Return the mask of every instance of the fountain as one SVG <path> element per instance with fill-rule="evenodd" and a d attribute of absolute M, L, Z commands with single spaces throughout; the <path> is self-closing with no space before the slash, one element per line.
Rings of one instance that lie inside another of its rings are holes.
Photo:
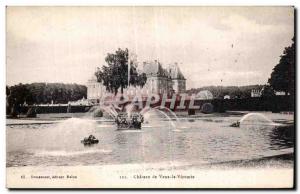
<path fill-rule="evenodd" d="M 144 121 L 149 123 L 149 118 L 146 116 L 149 116 L 150 112 L 155 113 L 155 115 L 160 115 L 156 118 L 152 118 L 157 122 L 157 119 L 163 118 L 167 118 L 168 123 L 174 128 L 178 128 L 178 123 L 174 124 L 173 121 L 177 121 L 178 119 L 175 113 L 168 108 L 163 106 L 150 107 L 149 105 L 142 107 L 139 103 L 135 102 L 134 103 L 126 102 L 122 104 L 118 101 L 105 101 L 101 99 L 99 105 L 91 108 L 87 116 L 98 117 L 95 115 L 100 115 L 105 120 L 116 122 L 115 123 L 117 130 L 140 130 Z M 98 112 L 102 112 L 102 114 L 98 114 Z"/>
<path fill-rule="evenodd" d="M 133 113 L 129 114 L 125 112 L 121 112 L 117 115 L 116 122 L 118 131 L 119 130 L 128 130 L 130 129 L 137 130 L 141 129 L 141 124 L 142 124 L 144 120 L 143 116 L 139 113 Z"/>
<path fill-rule="evenodd" d="M 101 110 L 102 110 L 112 118 L 115 122 L 117 126 L 117 130 L 139 130 L 142 128 L 142 124 L 146 122 L 147 123 L 149 123 L 149 119 L 150 121 L 149 115 L 154 115 L 150 113 L 156 113 L 154 114 L 158 117 L 152 118 L 151 119 L 151 120 L 155 119 L 156 123 L 158 118 L 162 118 L 162 116 L 167 119 L 168 123 L 170 123 L 173 129 L 177 125 L 173 122 L 178 120 L 178 119 L 175 113 L 169 109 L 165 107 L 154 107 L 152 108 L 148 106 L 143 108 L 142 110 L 138 110 L 140 109 L 134 105 L 130 104 L 129 104 L 121 108 L 110 105 L 111 106 L 101 106 Z"/>
<path fill-rule="evenodd" d="M 178 127 L 179 123 L 177 123 L 178 119 L 175 113 L 169 109 L 168 108 L 159 106 L 151 108 L 152 107 L 147 106 L 140 111 L 140 114 L 143 115 L 145 122 L 145 124 L 148 124 L 144 127 L 151 127 L 169 129 L 176 130 L 179 126 Z"/>
<path fill-rule="evenodd" d="M 97 117 L 95 113 L 99 112 L 99 111 L 103 112 L 101 116 L 106 117 L 108 116 L 110 118 L 116 123 L 118 131 L 119 130 L 137 130 L 141 129 L 141 126 L 144 120 L 144 119 L 143 115 L 138 112 L 132 104 L 127 105 L 122 108 L 113 104 L 106 105 L 102 104 L 102 105 L 95 107 L 97 108 L 92 108 L 90 112 L 89 113 L 90 116 Z"/>
<path fill-rule="evenodd" d="M 235 122 L 230 125 L 230 127 L 240 127 L 241 124 L 248 124 L 253 125 L 257 124 L 264 125 L 270 125 L 275 123 L 263 114 L 261 113 L 247 113 L 249 114 L 244 115 L 240 120 Z"/>
<path fill-rule="evenodd" d="M 85 145 L 91 145 L 96 144 L 100 141 L 93 135 L 88 136 L 90 137 L 85 137 L 82 141 L 81 139 L 81 143 L 83 143 Z"/>

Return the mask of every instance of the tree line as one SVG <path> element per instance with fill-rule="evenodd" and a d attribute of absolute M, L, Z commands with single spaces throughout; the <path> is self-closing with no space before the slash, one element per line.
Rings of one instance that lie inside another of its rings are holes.
<path fill-rule="evenodd" d="M 247 98 L 251 97 L 251 91 L 253 90 L 257 90 L 261 91 L 264 86 L 265 85 L 251 85 L 247 86 L 208 86 L 197 88 L 193 88 L 187 91 L 187 93 L 192 94 L 196 94 L 201 91 L 206 90 L 210 91 L 212 94 L 214 98 L 224 98 L 225 95 L 229 95 L 231 99 L 232 98 Z"/>
<path fill-rule="evenodd" d="M 75 101 L 87 97 L 87 90 L 86 86 L 77 84 L 50 83 L 41 83 L 23 84 L 21 83 L 16 85 L 10 86 L 6 86 L 6 95 L 7 101 L 6 105 L 8 114 L 13 111 L 12 108 L 15 109 L 19 108 L 25 105 L 25 104 L 29 105 L 38 104 L 60 104 L 67 103 L 70 101 Z"/>

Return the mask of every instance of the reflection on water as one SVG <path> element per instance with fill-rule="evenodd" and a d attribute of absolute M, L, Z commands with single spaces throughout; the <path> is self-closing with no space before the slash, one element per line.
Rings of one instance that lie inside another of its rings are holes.
<path fill-rule="evenodd" d="M 281 154 L 283 150 L 294 147 L 294 126 L 258 125 L 243 125 L 239 128 L 228 127 L 236 118 L 215 116 L 208 118 L 179 119 L 174 126 L 169 124 L 167 120 L 162 118 L 160 119 L 148 120 L 144 128 L 140 131 L 117 131 L 112 122 L 96 122 L 92 120 L 80 119 L 70 119 L 58 124 L 20 125 L 15 125 L 7 126 L 7 166 L 41 165 L 45 166 L 50 165 L 94 165 L 128 163 L 147 163 L 171 161 L 182 162 L 191 164 L 223 162 L 227 161 L 252 159 Z M 79 141 L 90 134 L 94 135 L 101 141 L 97 144 L 92 146 L 83 146 Z"/>
<path fill-rule="evenodd" d="M 272 131 L 269 135 L 270 135 L 270 144 L 273 149 L 282 149 L 292 147 L 294 147 L 294 140 L 293 142 L 294 136 L 294 127 L 292 125 L 288 126 L 274 127 Z"/>

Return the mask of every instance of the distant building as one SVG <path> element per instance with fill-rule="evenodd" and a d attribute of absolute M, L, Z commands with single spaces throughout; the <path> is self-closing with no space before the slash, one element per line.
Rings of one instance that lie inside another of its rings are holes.
<path fill-rule="evenodd" d="M 96 76 L 95 75 L 90 79 L 88 80 L 87 85 L 87 99 L 92 102 L 96 102 L 95 103 L 99 102 L 100 97 L 102 96 L 106 89 L 105 88 L 102 83 L 97 82 Z"/>
<path fill-rule="evenodd" d="M 147 78 L 147 81 L 141 92 L 143 94 L 160 94 L 167 93 L 169 94 L 174 92 L 177 93 L 181 93 L 185 92 L 186 88 L 186 80 L 180 70 L 177 63 L 172 64 L 168 65 L 166 69 L 162 67 L 162 64 L 156 60 L 153 62 L 154 61 L 148 62 L 143 62 L 143 68 L 142 72 L 146 74 Z"/>
<path fill-rule="evenodd" d="M 186 90 L 186 80 L 181 71 L 179 68 L 177 63 L 173 63 L 175 64 L 170 64 L 168 68 L 170 76 L 171 76 L 172 84 L 173 84 L 172 89 L 173 89 L 175 93 L 184 93 Z"/>
<path fill-rule="evenodd" d="M 275 91 L 275 95 L 278 96 L 284 96 L 287 94 L 285 92 L 281 91 Z M 289 92 L 287 95 L 290 95 Z"/>
<path fill-rule="evenodd" d="M 261 90 L 253 89 L 251 92 L 251 97 L 261 97 L 265 89 L 265 85 Z M 274 91 L 274 94 L 277 96 L 283 96 L 287 93 L 280 91 Z"/>
<path fill-rule="evenodd" d="M 261 90 L 254 89 L 252 90 L 251 91 L 251 97 L 254 97 L 252 98 L 257 97 L 261 97 L 262 93 Z"/>
<path fill-rule="evenodd" d="M 230 99 L 230 96 L 229 95 L 225 95 L 224 98 L 225 99 Z"/>
<path fill-rule="evenodd" d="M 129 96 L 134 96 L 138 94 L 142 95 L 157 94 L 161 94 L 168 93 L 166 94 L 179 93 L 184 93 L 186 90 L 186 80 L 179 67 L 177 63 L 169 64 L 167 68 L 163 68 L 162 64 L 156 60 L 155 61 L 143 62 L 142 69 L 139 70 L 139 73 L 145 73 L 147 77 L 147 81 L 143 88 L 130 86 L 122 91 Z M 100 99 L 102 95 L 106 92 L 105 86 L 98 82 L 95 76 L 91 79 L 87 81 L 87 99 L 92 101 L 96 101 Z"/>

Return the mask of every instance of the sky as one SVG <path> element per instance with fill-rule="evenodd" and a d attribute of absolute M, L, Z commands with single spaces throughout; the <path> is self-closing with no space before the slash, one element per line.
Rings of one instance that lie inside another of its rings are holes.
<path fill-rule="evenodd" d="M 171 63 L 178 62 L 180 68 L 187 80 L 187 89 L 213 85 L 228 86 L 237 86 L 257 84 L 266 84 L 274 67 L 278 62 L 284 48 L 291 44 L 294 33 L 294 7 L 8 7 L 6 11 L 6 75 L 7 85 L 12 85 L 20 83 L 47 82 L 73 83 L 84 84 L 91 78 L 96 68 L 105 65 L 105 56 L 120 48 L 126 48 L 135 53 L 139 62 L 154 60 L 158 60 L 164 65 Z"/>

